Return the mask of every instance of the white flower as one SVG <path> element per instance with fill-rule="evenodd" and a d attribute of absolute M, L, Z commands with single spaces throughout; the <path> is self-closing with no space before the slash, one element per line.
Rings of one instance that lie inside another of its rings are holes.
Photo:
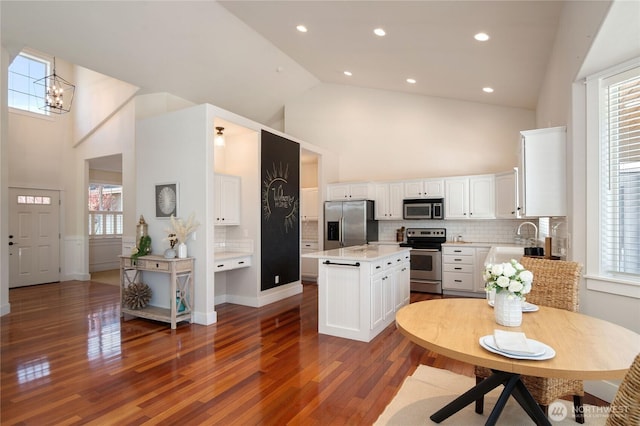
<path fill-rule="evenodd" d="M 491 274 L 494 275 L 499 276 L 503 274 L 503 264 L 496 264 L 491 267 Z"/>
<path fill-rule="evenodd" d="M 524 287 L 522 283 L 518 281 L 514 280 L 510 282 L 508 287 L 508 291 L 513 292 L 520 292 L 522 291 Z"/>
<path fill-rule="evenodd" d="M 516 269 L 510 264 L 504 264 L 503 269 L 503 275 L 507 277 L 511 277 L 516 273 Z"/>
<path fill-rule="evenodd" d="M 526 270 L 524 270 L 520 272 L 519 276 L 522 281 L 531 283 L 533 280 L 533 275 L 530 271 Z"/>
<path fill-rule="evenodd" d="M 508 297 L 524 299 L 524 295 L 528 294 L 531 290 L 533 279 L 533 274 L 513 258 L 510 262 L 498 264 L 487 264 L 483 272 L 483 277 L 485 281 L 485 289 L 488 293 L 495 290 L 497 292 L 504 291 L 508 292 Z"/>
<path fill-rule="evenodd" d="M 510 282 L 509 278 L 504 276 L 499 276 L 496 281 L 497 285 L 503 288 L 505 288 L 509 286 Z"/>

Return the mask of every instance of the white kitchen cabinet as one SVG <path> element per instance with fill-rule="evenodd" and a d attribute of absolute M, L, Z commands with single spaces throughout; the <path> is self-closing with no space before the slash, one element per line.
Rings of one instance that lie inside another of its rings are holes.
<path fill-rule="evenodd" d="M 301 275 L 303 279 L 313 281 L 317 281 L 318 273 L 318 259 L 306 258 L 303 257 L 301 260 Z M 302 240 L 302 246 L 301 251 L 303 255 L 306 254 L 316 252 L 318 251 L 318 241 L 308 241 Z"/>
<path fill-rule="evenodd" d="M 395 292 L 395 311 L 399 310 L 402 307 L 410 303 L 410 287 L 402 284 L 406 282 L 410 282 L 410 254 L 406 254 L 403 256 L 396 259 L 395 272 L 396 279 Z"/>
<path fill-rule="evenodd" d="M 216 256 L 214 255 L 215 260 L 214 265 L 214 272 L 221 272 L 236 269 L 243 268 L 251 266 L 252 262 L 252 255 L 222 255 Z"/>
<path fill-rule="evenodd" d="M 372 183 L 339 183 L 335 184 L 331 184 L 327 185 L 327 201 L 353 200 L 370 200 L 374 198 L 374 189 Z"/>
<path fill-rule="evenodd" d="M 443 272 L 442 276 L 443 280 L 442 287 L 446 294 L 446 290 L 467 291 L 471 292 L 474 291 L 474 286 L 473 273 L 475 261 L 475 248 L 462 246 L 455 247 L 443 247 L 442 258 Z"/>
<path fill-rule="evenodd" d="M 521 150 L 519 174 L 520 181 L 519 194 L 520 199 L 521 215 L 525 217 L 543 217 L 566 216 L 566 127 L 558 127 L 525 131 L 521 131 Z"/>
<path fill-rule="evenodd" d="M 375 184 L 375 218 L 378 220 L 402 220 L 403 216 L 402 208 L 403 202 L 403 192 L 404 188 L 402 182 L 395 182 L 391 183 L 379 183 Z"/>
<path fill-rule="evenodd" d="M 445 195 L 445 188 L 444 179 L 428 179 L 424 180 L 413 180 L 404 182 L 404 198 L 410 199 L 423 198 L 443 198 Z"/>
<path fill-rule="evenodd" d="M 450 245 L 443 245 L 443 270 L 442 277 L 443 281 L 442 285 L 444 294 L 449 295 L 477 297 L 485 297 L 484 286 L 484 282 L 482 278 L 482 272 L 484 269 L 484 262 L 490 249 L 490 246 L 476 246 L 468 244 L 454 244 Z"/>
<path fill-rule="evenodd" d="M 397 310 L 409 302 L 410 286 L 408 270 L 409 250 L 397 251 L 397 248 L 389 249 L 378 248 L 371 250 L 382 251 L 395 251 L 395 253 L 367 260 L 356 255 L 352 258 L 319 258 L 318 297 L 318 329 L 319 333 L 368 342 L 394 322 Z M 408 269 L 403 270 L 402 265 Z"/>
<path fill-rule="evenodd" d="M 300 188 L 301 198 L 301 221 L 317 221 L 319 216 L 318 188 Z"/>
<path fill-rule="evenodd" d="M 475 292 L 486 295 L 484 288 L 485 288 L 485 282 L 483 278 L 483 273 L 485 266 L 485 261 L 491 248 L 487 247 L 476 247 L 475 251 L 474 278 L 474 288 Z"/>
<path fill-rule="evenodd" d="M 240 219 L 241 179 L 239 176 L 216 174 L 214 180 L 215 201 L 214 210 L 214 225 L 240 225 Z"/>
<path fill-rule="evenodd" d="M 495 181 L 495 188 L 496 218 L 503 219 L 513 219 L 519 217 L 518 211 L 517 182 L 517 172 L 515 169 L 514 171 L 496 174 Z"/>
<path fill-rule="evenodd" d="M 445 219 L 491 219 L 495 218 L 495 190 L 494 175 L 481 175 L 479 176 L 451 178 L 445 180 Z"/>
<path fill-rule="evenodd" d="M 371 279 L 370 312 L 371 316 L 370 323 L 370 328 L 375 329 L 382 326 L 384 319 L 385 304 L 383 283 L 385 279 L 384 268 L 384 262 L 382 261 L 371 264 Z"/>
<path fill-rule="evenodd" d="M 469 179 L 469 219 L 495 219 L 495 179 L 494 175 L 485 175 L 483 176 L 473 177 Z"/>

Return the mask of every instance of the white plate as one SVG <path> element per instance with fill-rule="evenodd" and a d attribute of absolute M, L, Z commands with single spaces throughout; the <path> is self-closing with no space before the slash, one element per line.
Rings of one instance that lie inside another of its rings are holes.
<path fill-rule="evenodd" d="M 480 338 L 479 341 L 480 346 L 489 351 L 510 358 L 528 360 L 546 360 L 555 357 L 555 350 L 548 345 L 532 339 L 527 339 L 527 343 L 534 353 L 531 355 L 509 353 L 498 349 L 495 343 L 493 335 L 488 335 Z"/>
<path fill-rule="evenodd" d="M 522 305 L 522 312 L 524 313 L 531 312 L 535 312 L 539 310 L 539 306 L 526 302 L 525 301 Z M 489 306 L 494 307 L 494 301 L 490 301 L 488 302 Z"/>

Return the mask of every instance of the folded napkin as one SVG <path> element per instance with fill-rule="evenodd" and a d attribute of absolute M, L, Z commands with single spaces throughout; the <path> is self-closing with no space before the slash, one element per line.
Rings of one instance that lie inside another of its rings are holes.
<path fill-rule="evenodd" d="M 521 332 L 513 332 L 496 329 L 494 331 L 494 340 L 497 348 L 503 351 L 515 354 L 532 354 L 535 352 L 530 349 L 525 333 Z"/>

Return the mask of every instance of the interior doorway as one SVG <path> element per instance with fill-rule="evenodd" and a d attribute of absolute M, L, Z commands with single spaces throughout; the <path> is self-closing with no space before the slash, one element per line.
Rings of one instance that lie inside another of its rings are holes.
<path fill-rule="evenodd" d="M 122 167 L 122 154 L 88 159 L 89 173 L 87 195 L 87 213 L 88 222 L 86 227 L 88 235 L 89 248 L 88 265 L 88 270 L 93 280 L 95 272 L 113 271 L 119 268 L 119 256 L 122 252 L 122 240 L 124 220 L 124 213 Z"/>

